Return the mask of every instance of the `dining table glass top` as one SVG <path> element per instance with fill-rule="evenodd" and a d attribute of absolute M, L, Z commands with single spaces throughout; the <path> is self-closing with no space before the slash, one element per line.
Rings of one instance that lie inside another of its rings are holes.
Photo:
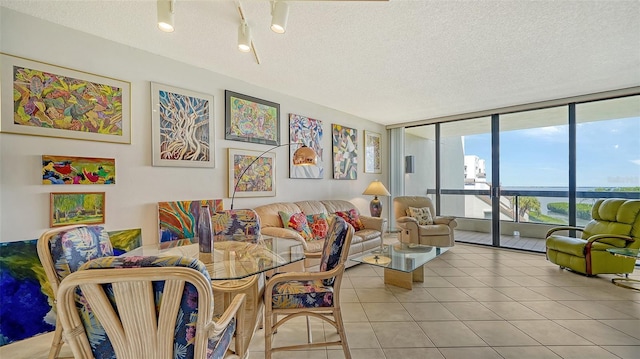
<path fill-rule="evenodd" d="M 212 253 L 203 253 L 199 252 L 198 238 L 188 238 L 148 245 L 144 245 L 126 253 L 121 256 L 154 256 L 171 255 L 197 258 L 204 263 L 212 280 L 232 280 L 245 278 L 263 272 L 278 268 L 304 259 L 304 249 L 301 242 L 295 240 L 268 236 L 259 236 L 255 237 L 248 237 L 244 240 L 228 240 L 214 241 Z"/>

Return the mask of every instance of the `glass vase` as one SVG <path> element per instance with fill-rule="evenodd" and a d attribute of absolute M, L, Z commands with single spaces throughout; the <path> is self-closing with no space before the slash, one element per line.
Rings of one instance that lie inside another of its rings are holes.
<path fill-rule="evenodd" d="M 205 204 L 201 206 L 197 226 L 197 231 L 199 247 L 199 253 L 211 256 L 213 245 L 213 240 L 212 223 L 211 214 L 209 206 Z"/>

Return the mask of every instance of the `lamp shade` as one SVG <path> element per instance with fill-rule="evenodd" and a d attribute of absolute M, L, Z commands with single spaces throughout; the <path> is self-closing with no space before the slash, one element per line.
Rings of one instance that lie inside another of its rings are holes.
<path fill-rule="evenodd" d="M 168 32 L 174 32 L 174 0 L 157 0 L 157 15 L 158 27 L 161 31 Z"/>
<path fill-rule="evenodd" d="M 240 51 L 245 52 L 249 52 L 251 49 L 251 29 L 246 22 L 243 21 L 239 26 L 238 31 L 238 47 Z"/>
<path fill-rule="evenodd" d="M 273 6 L 272 15 L 271 30 L 277 33 L 281 34 L 285 33 L 286 29 L 289 11 L 289 8 L 287 3 L 283 1 L 276 1 Z"/>
<path fill-rule="evenodd" d="M 367 187 L 363 193 L 363 195 L 385 196 L 390 196 L 390 194 L 386 188 L 380 181 L 376 180 L 371 182 L 369 186 Z"/>

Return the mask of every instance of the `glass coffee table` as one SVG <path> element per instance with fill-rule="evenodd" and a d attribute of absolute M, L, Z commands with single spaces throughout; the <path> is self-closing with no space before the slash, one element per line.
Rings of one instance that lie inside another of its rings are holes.
<path fill-rule="evenodd" d="M 413 282 L 424 282 L 424 273 L 423 268 L 424 264 L 446 252 L 450 248 L 446 247 L 436 247 L 424 245 L 404 243 L 398 243 L 390 245 L 386 245 L 381 248 L 351 259 L 356 262 L 368 264 L 380 267 L 384 267 L 384 283 L 412 290 Z"/>

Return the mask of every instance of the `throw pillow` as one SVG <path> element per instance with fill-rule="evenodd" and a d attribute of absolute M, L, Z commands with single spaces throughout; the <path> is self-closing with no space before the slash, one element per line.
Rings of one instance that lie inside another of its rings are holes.
<path fill-rule="evenodd" d="M 307 217 L 308 224 L 311 230 L 314 240 L 318 240 L 325 239 L 327 235 L 329 227 L 327 215 L 323 213 L 318 214 L 314 214 L 305 216 Z"/>
<path fill-rule="evenodd" d="M 307 218 L 303 213 L 287 213 L 279 210 L 279 214 L 283 224 L 283 228 L 290 228 L 294 230 L 300 234 L 305 240 L 313 240 L 313 235 L 308 225 Z"/>
<path fill-rule="evenodd" d="M 342 218 L 354 227 L 355 231 L 358 231 L 364 229 L 364 225 L 362 223 L 356 210 L 352 209 L 348 211 L 339 211 L 335 212 L 336 215 Z"/>
<path fill-rule="evenodd" d="M 419 225 L 429 225 L 433 224 L 433 218 L 429 207 L 417 208 L 411 207 L 410 206 L 408 210 L 410 217 L 411 217 L 415 218 L 418 222 Z"/>

